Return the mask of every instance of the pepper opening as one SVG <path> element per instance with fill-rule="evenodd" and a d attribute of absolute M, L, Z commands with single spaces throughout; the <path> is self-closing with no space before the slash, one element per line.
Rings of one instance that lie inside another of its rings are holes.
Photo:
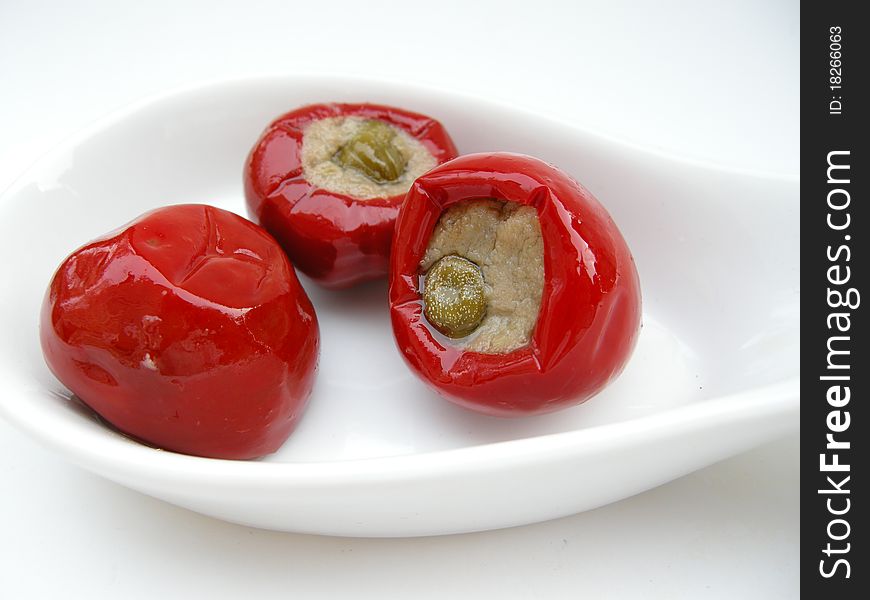
<path fill-rule="evenodd" d="M 534 207 L 490 198 L 471 198 L 451 205 L 439 216 L 419 267 L 426 280 L 421 281 L 424 306 L 424 316 L 433 327 L 453 340 L 454 345 L 481 353 L 498 354 L 507 353 L 529 344 L 538 318 L 544 287 L 544 245 L 538 216 Z M 434 295 L 433 284 L 448 277 L 434 276 L 442 262 L 447 266 L 462 264 L 468 273 L 461 276 L 448 273 L 457 282 L 453 287 L 473 286 L 479 293 L 468 298 L 482 298 L 482 306 L 475 309 L 470 299 L 463 305 L 457 292 L 454 301 L 459 304 L 452 312 L 445 310 L 437 313 L 436 308 L 451 298 L 445 290 Z M 465 282 L 464 276 L 471 280 L 474 273 L 479 274 L 479 288 L 474 284 Z M 456 329 L 453 335 L 444 326 Z M 433 306 L 433 298 L 440 303 Z"/>
<path fill-rule="evenodd" d="M 436 166 L 437 160 L 422 142 L 401 128 L 386 121 L 352 116 L 321 118 L 308 124 L 304 130 L 300 157 L 304 177 L 312 186 L 334 193 L 346 195 L 358 200 L 404 196 L 416 178 Z"/>

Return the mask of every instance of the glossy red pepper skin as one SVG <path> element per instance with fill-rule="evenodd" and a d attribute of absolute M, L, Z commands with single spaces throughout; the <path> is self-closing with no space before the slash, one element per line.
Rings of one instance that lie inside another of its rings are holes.
<path fill-rule="evenodd" d="M 160 448 L 205 457 L 248 459 L 275 452 L 290 434 L 304 410 L 314 380 L 319 348 L 319 333 L 315 312 L 280 246 L 261 228 L 237 215 L 204 205 L 177 205 L 148 212 L 126 226 L 80 248 L 63 261 L 48 287 L 41 314 L 40 336 L 45 360 L 58 379 L 87 405 L 122 432 Z"/>
<path fill-rule="evenodd" d="M 548 412 L 583 402 L 603 388 L 622 371 L 635 344 L 640 325 L 641 303 L 638 277 L 631 253 L 611 217 L 592 195 L 564 173 L 540 160 L 518 154 L 467 154 L 433 169 L 415 181 L 398 218 L 392 256 L 390 287 L 391 320 L 399 350 L 414 372 L 443 396 L 470 409 L 497 416 L 517 416 Z M 452 204 L 473 198 L 493 198 L 536 207 L 544 241 L 544 285 L 541 310 L 529 345 L 506 354 L 487 354 L 464 350 L 434 333 L 422 313 L 419 265 L 440 214 Z"/>
<path fill-rule="evenodd" d="M 456 148 L 442 125 L 432 118 L 392 107 L 370 104 L 316 104 L 297 109 L 278 118 L 266 129 L 248 157 L 244 171 L 244 184 L 249 214 L 278 240 L 298 269 L 325 287 L 336 289 L 349 287 L 357 283 L 386 276 L 389 268 L 389 254 L 396 217 L 405 195 L 362 200 L 314 187 L 305 179 L 301 162 L 301 154 L 304 131 L 307 125 L 323 118 L 349 116 L 382 120 L 402 129 L 422 143 L 439 164 L 457 156 Z"/>

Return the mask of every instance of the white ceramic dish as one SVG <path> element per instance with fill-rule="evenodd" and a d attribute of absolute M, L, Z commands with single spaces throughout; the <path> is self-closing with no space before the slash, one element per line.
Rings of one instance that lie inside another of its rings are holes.
<path fill-rule="evenodd" d="M 262 528 L 338 535 L 403 536 L 452 533 L 517 525 L 571 514 L 633 495 L 799 427 L 799 221 L 797 180 L 720 169 L 636 148 L 481 99 L 410 86 L 343 79 L 289 77 L 225 82 L 162 95 L 107 118 L 42 159 L 5 193 L 0 204 L 0 276 L 4 289 L 0 307 L 1 415 L 68 459 L 127 487 L 215 517 Z M 321 368 L 311 405 L 298 430 L 277 454 L 256 462 L 234 462 L 190 457 L 141 446 L 103 427 L 74 401 L 43 365 L 37 337 L 37 316 L 44 289 L 57 263 L 75 247 L 161 204 L 207 202 L 244 214 L 240 167 L 248 150 L 269 119 L 296 105 L 324 100 L 385 102 L 430 114 L 444 122 L 462 152 L 501 150 L 524 152 L 551 161 L 583 182 L 610 210 L 634 252 L 643 285 L 645 327 L 629 367 L 614 385 L 584 405 L 542 417 L 506 420 L 475 415 L 437 398 L 408 372 L 392 343 L 383 282 L 342 293 L 325 292 L 303 279 L 318 312 L 322 334 Z"/>

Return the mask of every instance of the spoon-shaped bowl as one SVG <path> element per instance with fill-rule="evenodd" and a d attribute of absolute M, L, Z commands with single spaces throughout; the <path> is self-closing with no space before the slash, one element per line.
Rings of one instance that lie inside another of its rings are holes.
<path fill-rule="evenodd" d="M 338 535 L 397 536 L 440 534 L 513 526 L 572 514 L 635 494 L 798 428 L 799 419 L 799 225 L 798 180 L 718 168 L 645 150 L 483 99 L 406 85 L 344 78 L 288 77 L 221 82 L 161 95 L 108 117 L 41 159 L 0 198 L 0 277 L 5 289 L 0 301 L 0 378 L 0 414 L 74 463 L 136 490 L 214 517 L 262 528 Z M 331 293 L 303 280 L 317 310 L 323 334 L 320 372 L 308 412 L 281 451 L 260 461 L 238 462 L 189 457 L 140 445 L 104 426 L 77 403 L 45 367 L 38 345 L 37 318 L 43 292 L 56 266 L 72 249 L 156 206 L 175 203 L 210 203 L 245 215 L 241 174 L 244 157 L 264 126 L 275 116 L 297 105 L 323 101 L 370 101 L 400 106 L 435 116 L 447 127 L 462 153 L 500 150 L 527 153 L 552 162 L 585 184 L 611 212 L 635 255 L 644 295 L 644 327 L 630 365 L 615 383 L 584 405 L 543 416 L 509 421 L 473 414 L 437 398 L 407 371 L 394 345 L 388 320 L 385 281 Z"/>

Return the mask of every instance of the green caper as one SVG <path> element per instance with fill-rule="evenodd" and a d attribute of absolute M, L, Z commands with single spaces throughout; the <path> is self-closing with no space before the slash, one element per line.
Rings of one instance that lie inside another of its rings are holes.
<path fill-rule="evenodd" d="M 476 264 L 464 258 L 454 255 L 442 257 L 426 273 L 423 296 L 425 317 L 438 331 L 451 338 L 461 338 L 473 332 L 480 324 L 486 312 L 486 302 L 482 272 Z"/>
<path fill-rule="evenodd" d="M 332 159 L 343 167 L 356 169 L 377 183 L 385 183 L 394 181 L 400 177 L 405 170 L 407 162 L 405 157 L 393 142 L 396 133 L 391 126 L 380 120 L 368 120 L 363 122 L 357 133 L 341 147 Z"/>

